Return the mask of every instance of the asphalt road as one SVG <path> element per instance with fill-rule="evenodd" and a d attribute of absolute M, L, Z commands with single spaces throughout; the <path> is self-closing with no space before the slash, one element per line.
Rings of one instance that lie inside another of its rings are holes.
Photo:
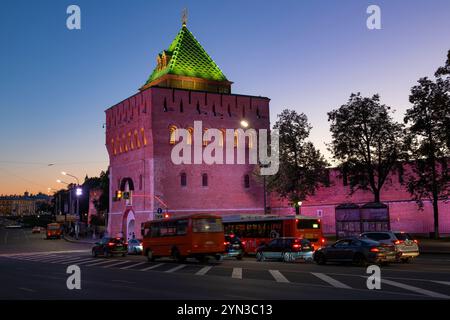
<path fill-rule="evenodd" d="M 368 290 L 366 283 L 368 275 L 365 268 L 343 265 L 331 265 L 319 266 L 313 263 L 256 262 L 254 258 L 248 257 L 241 261 L 231 259 L 203 264 L 199 263 L 194 260 L 180 264 L 167 259 L 148 263 L 143 256 L 134 256 L 103 258 L 93 258 L 90 254 L 90 246 L 86 244 L 72 243 L 62 240 L 45 240 L 43 234 L 31 234 L 31 229 L 0 229 L 0 299 L 200 299 L 390 299 L 450 299 L 450 255 L 422 255 L 411 264 L 393 264 L 381 268 L 381 290 Z M 69 276 L 66 272 L 68 265 L 78 265 L 81 270 L 81 290 L 68 290 L 66 283 Z"/>

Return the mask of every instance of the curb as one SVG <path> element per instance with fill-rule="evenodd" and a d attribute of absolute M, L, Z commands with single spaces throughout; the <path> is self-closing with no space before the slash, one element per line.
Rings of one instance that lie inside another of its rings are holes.
<path fill-rule="evenodd" d="M 70 237 L 64 236 L 63 239 L 68 242 L 75 243 L 79 243 L 93 245 L 94 243 L 86 241 L 81 240 L 77 240 Z"/>

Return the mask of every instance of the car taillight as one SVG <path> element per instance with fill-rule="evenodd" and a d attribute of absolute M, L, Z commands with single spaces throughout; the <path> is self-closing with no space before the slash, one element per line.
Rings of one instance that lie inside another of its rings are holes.
<path fill-rule="evenodd" d="M 229 242 L 224 242 L 224 245 L 229 245 L 231 243 Z"/>
<path fill-rule="evenodd" d="M 325 238 L 321 238 L 321 243 L 324 244 L 325 242 Z"/>
<path fill-rule="evenodd" d="M 413 242 L 417 244 L 418 244 L 418 240 L 414 239 Z"/>
<path fill-rule="evenodd" d="M 244 245 L 246 244 L 246 241 L 241 241 L 241 244 Z"/>
<path fill-rule="evenodd" d="M 113 242 L 109 242 L 108 245 L 109 246 L 114 246 L 114 243 Z"/>
<path fill-rule="evenodd" d="M 124 242 L 124 245 L 128 245 L 128 242 Z"/>
<path fill-rule="evenodd" d="M 292 247 L 296 249 L 301 248 L 301 245 L 299 244 L 293 244 Z"/>
<path fill-rule="evenodd" d="M 396 245 L 398 245 L 404 242 L 403 240 L 395 240 L 394 243 Z"/>
<path fill-rule="evenodd" d="M 375 248 L 371 248 L 370 251 L 371 252 L 379 252 L 380 250 L 378 248 L 374 247 Z"/>

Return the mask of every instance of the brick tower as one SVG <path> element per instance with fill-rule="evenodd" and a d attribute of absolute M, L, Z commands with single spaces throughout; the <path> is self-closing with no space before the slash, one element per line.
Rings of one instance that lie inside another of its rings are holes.
<path fill-rule="evenodd" d="M 191 132 L 195 121 L 202 121 L 203 129 L 213 128 L 222 130 L 240 128 L 242 120 L 246 120 L 252 129 L 269 129 L 269 98 L 235 94 L 231 93 L 231 83 L 184 24 L 168 49 L 156 55 L 157 64 L 146 83 L 141 87 L 137 93 L 106 110 L 106 144 L 110 161 L 110 191 L 111 199 L 108 220 L 108 230 L 111 235 L 122 233 L 127 237 L 140 234 L 140 223 L 155 218 L 155 213 L 161 210 L 171 215 L 191 213 L 242 214 L 260 214 L 264 212 L 263 195 L 263 186 L 253 177 L 254 165 L 246 164 L 187 164 L 175 165 L 171 159 L 171 151 L 175 143 L 173 132 L 177 128 L 183 128 Z M 255 145 L 247 141 L 234 141 L 234 144 L 245 143 L 247 151 Z M 123 196 L 120 200 L 115 197 L 120 190 Z"/>

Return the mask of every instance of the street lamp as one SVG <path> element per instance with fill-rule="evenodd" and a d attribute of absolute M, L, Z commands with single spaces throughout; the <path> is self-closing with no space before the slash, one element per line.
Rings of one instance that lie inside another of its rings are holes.
<path fill-rule="evenodd" d="M 241 127 L 246 128 L 249 126 L 249 122 L 247 120 L 243 119 L 240 121 L 240 123 Z"/>
<path fill-rule="evenodd" d="M 64 171 L 62 171 L 61 174 L 67 176 L 74 178 L 77 182 L 77 185 L 81 184 L 79 183 L 79 179 L 75 176 L 71 174 Z"/>

